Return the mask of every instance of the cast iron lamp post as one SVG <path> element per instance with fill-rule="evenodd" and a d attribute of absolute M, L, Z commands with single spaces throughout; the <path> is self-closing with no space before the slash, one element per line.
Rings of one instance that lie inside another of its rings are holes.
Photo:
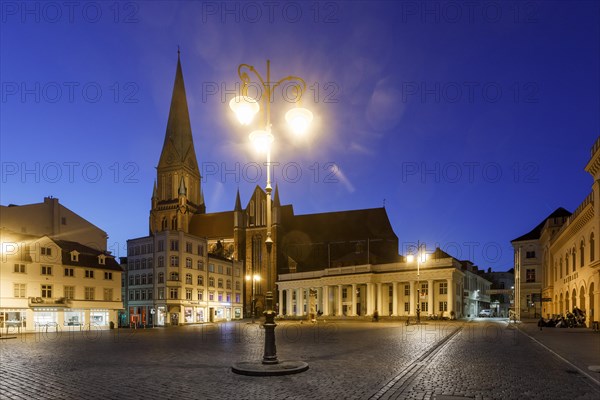
<path fill-rule="evenodd" d="M 298 76 L 287 76 L 275 82 L 271 82 L 270 71 L 270 61 L 267 60 L 266 81 L 253 66 L 246 64 L 238 65 L 238 75 L 242 83 L 242 91 L 241 96 L 236 96 L 229 102 L 229 106 L 234 112 L 242 125 L 249 125 L 255 115 L 260 109 L 259 101 L 263 101 L 265 120 L 262 129 L 252 131 L 249 136 L 250 140 L 257 150 L 266 153 L 267 180 L 265 189 L 267 201 L 266 206 L 266 237 L 265 244 L 267 252 L 267 285 L 265 319 L 263 326 L 265 331 L 265 340 L 262 364 L 266 366 L 280 364 L 276 354 L 275 331 L 275 312 L 273 308 L 273 299 L 274 283 L 272 278 L 271 253 L 273 242 L 271 235 L 272 224 L 271 195 L 272 191 L 271 178 L 271 150 L 274 139 L 270 117 L 271 105 L 274 99 L 274 90 L 282 84 L 288 81 L 292 85 L 296 106 L 286 113 L 285 118 L 293 132 L 299 135 L 304 133 L 308 128 L 313 118 L 312 112 L 298 106 L 302 95 L 306 89 L 306 82 Z M 255 365 L 248 367 L 242 366 L 240 362 L 232 368 L 234 372 L 252 375 L 279 375 L 305 371 L 309 366 L 303 362 L 297 362 L 297 366 L 271 369 L 259 368 Z M 257 84 L 261 91 L 261 95 L 258 101 L 248 95 L 248 88 L 251 83 L 250 73 L 258 80 Z"/>

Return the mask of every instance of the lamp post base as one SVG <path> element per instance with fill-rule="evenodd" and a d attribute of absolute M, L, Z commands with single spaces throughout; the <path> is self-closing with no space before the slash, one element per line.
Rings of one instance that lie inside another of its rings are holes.
<path fill-rule="evenodd" d="M 236 362 L 231 368 L 232 372 L 243 375 L 254 376 L 270 376 L 287 375 L 299 373 L 306 371 L 310 368 L 307 363 L 302 361 L 281 361 L 276 364 L 265 364 L 261 361 L 249 361 L 247 362 Z"/>

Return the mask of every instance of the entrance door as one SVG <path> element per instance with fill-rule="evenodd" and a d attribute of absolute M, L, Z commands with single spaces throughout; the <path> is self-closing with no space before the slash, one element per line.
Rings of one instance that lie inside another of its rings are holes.
<path fill-rule="evenodd" d="M 214 322 L 214 316 L 215 312 L 213 307 L 209 308 L 209 320 L 210 322 Z"/>

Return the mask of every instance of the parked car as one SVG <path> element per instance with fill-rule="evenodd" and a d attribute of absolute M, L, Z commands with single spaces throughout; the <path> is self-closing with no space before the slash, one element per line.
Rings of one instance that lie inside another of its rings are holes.
<path fill-rule="evenodd" d="M 491 317 L 492 315 L 492 310 L 490 309 L 482 309 L 479 313 L 479 317 Z"/>

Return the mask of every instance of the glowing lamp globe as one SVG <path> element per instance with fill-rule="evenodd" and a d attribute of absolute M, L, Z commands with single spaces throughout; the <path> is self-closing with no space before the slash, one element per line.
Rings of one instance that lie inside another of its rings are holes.
<path fill-rule="evenodd" d="M 269 149 L 271 144 L 273 143 L 274 139 L 273 135 L 269 132 L 262 130 L 257 130 L 250 133 L 249 137 L 252 144 L 253 144 L 257 151 L 264 153 Z"/>
<path fill-rule="evenodd" d="M 243 125 L 248 125 L 259 110 L 259 106 L 256 100 L 250 97 L 246 96 L 237 96 L 230 100 L 229 105 L 232 110 L 236 115 L 239 121 Z"/>
<path fill-rule="evenodd" d="M 305 133 L 309 126 L 313 118 L 312 112 L 305 108 L 293 108 L 286 113 L 285 118 L 287 122 L 290 126 L 292 130 L 295 134 L 301 134 Z"/>

